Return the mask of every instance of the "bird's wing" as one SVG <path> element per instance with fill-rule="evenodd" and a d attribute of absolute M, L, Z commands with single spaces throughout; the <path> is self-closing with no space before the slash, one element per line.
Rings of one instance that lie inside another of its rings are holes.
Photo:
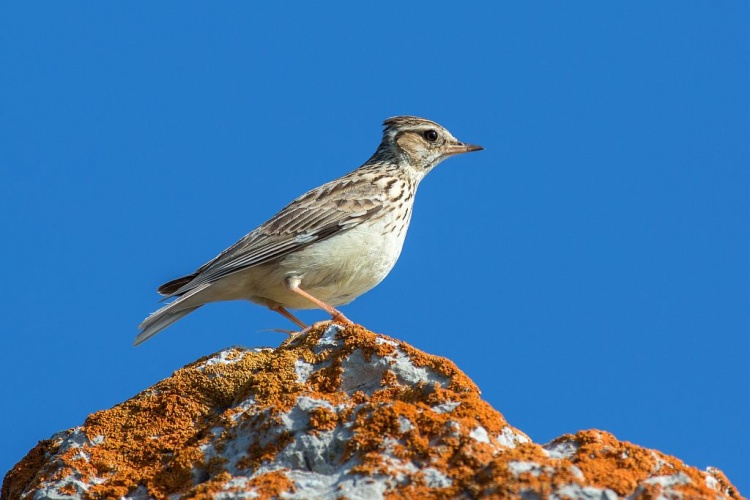
<path fill-rule="evenodd" d="M 202 285 L 207 284 L 244 269 L 274 261 L 307 246 L 352 228 L 383 213 L 386 194 L 367 176 L 351 177 L 345 176 L 306 193 L 295 200 L 266 222 L 197 270 L 189 281 L 171 293 L 167 297 L 179 296 Z"/>

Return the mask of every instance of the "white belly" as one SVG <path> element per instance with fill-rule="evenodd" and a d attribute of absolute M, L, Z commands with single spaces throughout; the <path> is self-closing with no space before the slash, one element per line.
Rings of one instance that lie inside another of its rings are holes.
<path fill-rule="evenodd" d="M 377 285 L 385 278 L 394 266 L 401 252 L 408 226 L 409 220 L 395 221 L 390 217 L 383 217 L 370 226 L 361 225 L 288 256 L 277 264 L 286 276 L 297 276 L 301 278 L 300 287 L 321 300 L 334 306 L 348 303 Z M 315 307 L 299 297 L 284 290 L 286 299 L 290 302 L 289 307 L 298 309 Z"/>
<path fill-rule="evenodd" d="M 333 307 L 348 303 L 371 289 L 383 280 L 394 266 L 400 254 L 408 227 L 411 214 L 411 209 L 405 218 L 399 219 L 389 214 L 368 225 L 360 225 L 323 241 L 315 243 L 276 262 L 252 267 L 217 281 L 204 294 L 203 303 L 218 300 L 247 300 L 270 307 L 277 305 L 292 309 L 312 309 L 317 307 L 304 298 L 289 291 L 284 283 L 287 278 L 295 277 L 300 279 L 299 287 Z"/>

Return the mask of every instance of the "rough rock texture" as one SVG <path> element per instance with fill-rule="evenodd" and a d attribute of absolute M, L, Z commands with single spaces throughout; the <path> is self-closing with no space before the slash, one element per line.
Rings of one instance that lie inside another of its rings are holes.
<path fill-rule="evenodd" d="M 402 342 L 355 327 L 329 326 L 292 339 L 275 349 L 230 348 L 184 367 L 170 377 L 116 407 L 90 415 L 82 426 L 61 432 L 40 443 L 5 476 L 1 498 L 118 498 L 135 499 L 220 498 L 342 498 L 353 499 L 402 498 L 579 498 L 583 499 L 650 498 L 741 498 L 722 472 L 711 468 L 703 472 L 661 453 L 618 440 L 608 433 L 592 430 L 563 436 L 545 445 L 535 444 L 480 398 L 478 388 L 450 361 L 418 351 Z"/>

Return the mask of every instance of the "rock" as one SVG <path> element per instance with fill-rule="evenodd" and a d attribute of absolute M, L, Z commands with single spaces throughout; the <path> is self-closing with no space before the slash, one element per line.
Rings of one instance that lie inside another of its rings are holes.
<path fill-rule="evenodd" d="M 116 407 L 90 415 L 82 426 L 59 433 L 40 443 L 6 475 L 2 488 L 3 499 L 125 498 L 130 499 L 203 498 L 321 498 L 373 499 L 389 497 L 418 498 L 576 498 L 585 499 L 650 498 L 742 498 L 725 476 L 715 468 L 699 471 L 670 456 L 621 441 L 606 432 L 591 430 L 563 436 L 545 445 L 535 444 L 481 398 L 476 385 L 449 360 L 423 353 L 402 342 L 353 326 L 345 328 L 333 325 L 289 340 L 276 349 L 230 348 L 185 366 L 168 378 Z"/>

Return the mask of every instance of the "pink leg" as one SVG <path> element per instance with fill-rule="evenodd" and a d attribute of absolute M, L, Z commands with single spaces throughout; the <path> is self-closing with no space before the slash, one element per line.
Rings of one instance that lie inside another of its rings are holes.
<path fill-rule="evenodd" d="M 323 310 L 329 313 L 335 321 L 347 324 L 353 324 L 353 322 L 344 316 L 340 311 L 311 295 L 307 292 L 298 287 L 300 282 L 299 278 L 287 278 L 285 284 L 290 291 L 303 297 Z"/>
<path fill-rule="evenodd" d="M 284 307 L 280 306 L 268 307 L 273 311 L 277 312 L 303 329 L 307 328 L 307 325 L 300 320 L 295 316 L 288 311 Z"/>

